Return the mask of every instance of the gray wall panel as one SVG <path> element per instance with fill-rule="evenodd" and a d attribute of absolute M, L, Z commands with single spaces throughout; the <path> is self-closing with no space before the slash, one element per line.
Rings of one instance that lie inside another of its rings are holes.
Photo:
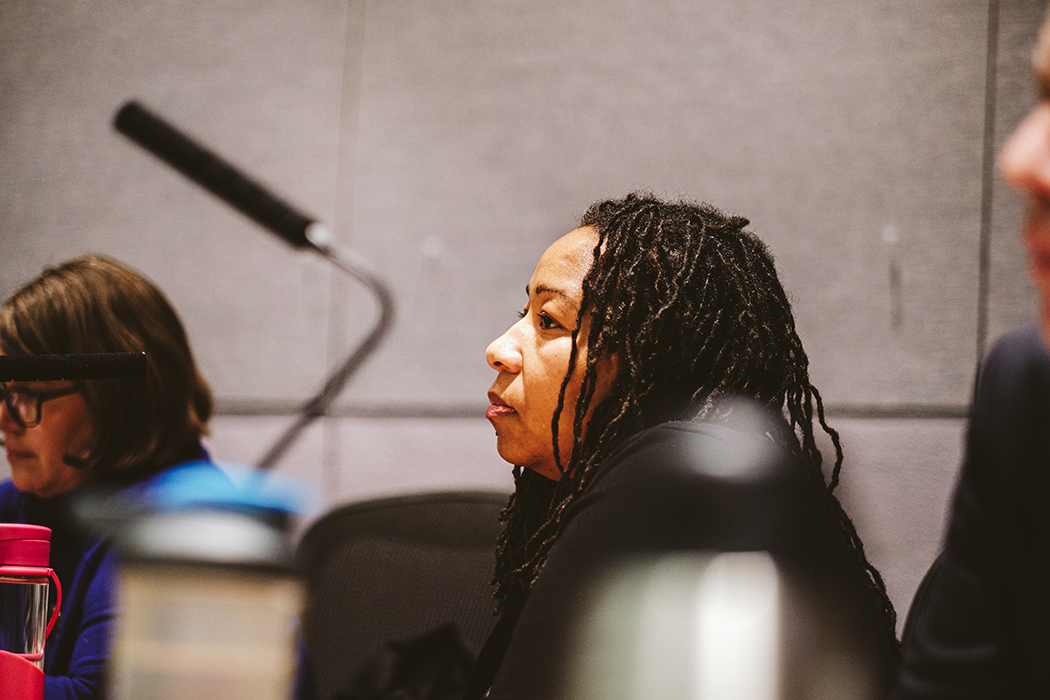
<path fill-rule="evenodd" d="M 7 2 L 2 11 L 0 74 L 5 96 L 0 111 L 0 215 L 5 235 L 0 284 L 6 292 L 47 263 L 90 248 L 112 253 L 142 267 L 165 287 L 183 313 L 224 406 L 251 401 L 287 402 L 305 395 L 359 334 L 372 312 L 368 300 L 321 264 L 292 254 L 109 131 L 109 115 L 128 95 L 141 98 L 335 226 L 339 238 L 363 250 L 394 282 L 401 307 L 396 333 L 343 400 L 364 405 L 480 405 L 491 376 L 482 359 L 486 344 L 511 322 L 537 255 L 595 198 L 642 187 L 705 198 L 750 217 L 777 256 L 811 355 L 814 377 L 833 405 L 964 404 L 974 358 L 985 47 L 987 7 L 970 2 L 830 4 L 640 2 L 512 3 L 317 0 L 297 9 L 277 0 L 201 4 L 185 0 L 164 5 L 56 3 Z M 1016 258 L 993 266 L 992 309 L 1011 308 Z M 1004 34 L 1027 17 L 1004 4 Z M 1002 72 L 1018 71 L 1005 48 Z"/>
<path fill-rule="evenodd" d="M 1019 231 L 1024 209 L 1022 196 L 1012 191 L 997 174 L 994 180 L 990 231 L 988 309 L 988 342 L 1009 329 L 1032 321 L 1037 315 L 1036 295 L 1028 274 L 1027 255 L 1020 242 Z M 997 153 L 1026 112 L 1035 104 L 1037 96 L 1030 58 L 1039 27 L 1046 11 L 1045 0 L 1001 0 L 995 111 L 995 149 Z"/>
<path fill-rule="evenodd" d="M 346 11 L 341 0 L 289 4 L 280 0 L 229 0 L 221 3 L 36 1 L 6 0 L 0 8 L 0 224 L 3 233 L 0 285 L 5 295 L 49 264 L 86 251 L 106 252 L 141 268 L 168 292 L 189 326 L 202 365 L 221 397 L 281 399 L 304 395 L 324 374 L 328 292 L 327 266 L 296 259 L 250 223 L 158 163 L 110 129 L 111 116 L 128 97 L 139 98 L 307 208 L 329 219 L 334 206 Z"/>
<path fill-rule="evenodd" d="M 1027 60 L 1044 2 L 999 0 L 994 124 L 985 124 L 989 3 L 964 0 L 841 2 L 578 0 L 570 3 L 479 0 L 246 0 L 146 2 L 142 0 L 3 0 L 0 4 L 0 292 L 5 295 L 44 266 L 90 249 L 111 254 L 140 267 L 169 293 L 187 323 L 202 364 L 227 414 L 217 418 L 210 443 L 220 459 L 252 463 L 288 421 L 275 414 L 311 392 L 363 331 L 375 311 L 359 289 L 319 261 L 293 253 L 110 131 L 110 116 L 127 97 L 138 97 L 332 225 L 340 241 L 365 253 L 394 284 L 401 310 L 395 333 L 341 399 L 353 416 L 328 418 L 310 429 L 280 469 L 320 482 L 328 503 L 424 488 L 510 488 L 509 469 L 496 456 L 490 430 L 480 413 L 493 372 L 484 365 L 485 345 L 513 321 L 537 257 L 595 199 L 640 188 L 707 199 L 749 218 L 776 255 L 811 357 L 813 379 L 841 414 L 961 412 L 969 396 L 982 307 L 989 338 L 1032 317 L 1034 300 L 1016 233 L 1022 203 L 994 178 L 990 224 L 982 233 L 982 161 L 987 136 L 996 150 L 1032 100 Z M 848 453 L 842 494 L 902 614 L 940 539 L 944 509 L 958 462 L 961 421 L 852 419 L 838 421 Z M 982 234 L 990 241 L 986 289 L 979 288 Z M 361 417 L 371 406 L 395 418 Z"/>
<path fill-rule="evenodd" d="M 898 632 L 902 629 L 909 606 L 921 579 L 942 546 L 944 530 L 962 453 L 965 421 L 961 419 L 839 419 L 832 426 L 840 431 L 845 458 L 838 496 L 862 537 L 869 560 L 880 570 L 898 614 Z"/>
<path fill-rule="evenodd" d="M 350 502 L 396 494 L 433 490 L 461 490 L 484 489 L 509 493 L 513 490 L 512 467 L 501 460 L 495 450 L 494 432 L 484 418 L 423 419 L 415 418 L 325 418 L 310 428 L 279 467 L 281 472 L 310 480 L 319 486 L 322 510 Z M 206 442 L 215 459 L 234 464 L 250 464 L 256 461 L 288 422 L 287 418 L 267 417 L 220 416 L 214 421 L 212 433 Z"/>
<path fill-rule="evenodd" d="M 963 404 L 974 359 L 987 6 L 970 2 L 834 4 L 745 2 L 723 3 L 604 1 L 511 3 L 486 1 L 430 3 L 404 1 L 369 3 L 364 35 L 354 222 L 344 235 L 390 273 L 404 306 L 394 339 L 358 383 L 354 394 L 361 401 L 476 401 L 490 380 L 480 358 L 485 344 L 509 323 L 538 254 L 594 199 L 645 186 L 666 195 L 685 192 L 747 215 L 778 257 L 813 358 L 814 375 L 833 404 Z"/>

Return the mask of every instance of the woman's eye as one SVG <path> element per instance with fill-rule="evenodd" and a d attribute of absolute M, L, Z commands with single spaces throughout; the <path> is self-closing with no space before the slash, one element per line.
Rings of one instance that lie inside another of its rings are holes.
<path fill-rule="evenodd" d="M 525 318 L 526 314 L 527 316 L 527 311 L 523 309 L 523 310 L 517 312 L 517 317 L 520 319 Z"/>
<path fill-rule="evenodd" d="M 538 315 L 540 327 L 545 330 L 549 330 L 560 327 L 559 323 L 553 319 L 550 315 L 545 312 L 540 312 Z"/>

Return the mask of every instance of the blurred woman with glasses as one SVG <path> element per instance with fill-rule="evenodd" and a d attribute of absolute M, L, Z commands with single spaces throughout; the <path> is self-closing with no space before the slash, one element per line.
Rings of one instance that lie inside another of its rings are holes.
<path fill-rule="evenodd" d="M 142 481 L 178 464 L 209 459 L 200 442 L 213 408 L 210 389 L 196 368 L 184 328 L 170 303 L 154 284 L 137 272 L 109 258 L 88 255 L 49 269 L 14 293 L 0 308 L 0 353 L 7 355 L 142 352 L 147 353 L 147 377 L 81 381 L 6 382 L 0 385 L 0 428 L 12 479 L 0 484 L 0 522 L 23 522 L 52 528 L 51 564 L 63 585 L 62 611 L 45 647 L 45 700 L 103 698 L 103 677 L 113 629 L 116 560 L 105 540 L 77 525 L 70 509 L 77 494 L 88 482 L 121 485 Z"/>

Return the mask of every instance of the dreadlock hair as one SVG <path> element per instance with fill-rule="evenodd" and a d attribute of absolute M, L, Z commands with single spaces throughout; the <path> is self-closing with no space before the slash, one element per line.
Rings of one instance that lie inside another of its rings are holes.
<path fill-rule="evenodd" d="M 896 616 L 879 572 L 868 561 L 854 526 L 832 493 L 838 482 L 843 457 L 838 434 L 826 424 L 820 393 L 808 380 L 808 359 L 798 337 L 789 301 L 779 281 L 771 254 L 757 237 L 746 229 L 748 219 L 724 214 L 712 206 L 688 201 L 664 202 L 647 193 L 632 193 L 623 199 L 598 202 L 589 208 L 579 223 L 598 232 L 591 268 L 583 280 L 581 306 L 571 337 L 570 359 L 552 420 L 552 446 L 561 477 L 556 483 L 528 469 L 515 468 L 515 490 L 501 516 L 505 526 L 498 544 L 494 582 L 498 610 L 521 602 L 535 581 L 558 534 L 564 512 L 586 488 L 593 474 L 617 445 L 630 435 L 668 420 L 707 420 L 718 417 L 718 400 L 729 394 L 743 394 L 784 415 L 791 430 L 785 430 L 785 447 L 805 463 L 826 494 L 843 533 L 881 606 L 887 633 L 896 647 Z M 572 450 L 567 464 L 562 465 L 558 433 L 568 385 L 578 359 L 578 336 L 587 313 L 590 317 L 585 366 L 575 407 Z M 835 464 L 825 485 L 821 454 L 814 437 L 814 410 L 817 421 L 835 447 Z M 605 396 L 594 402 L 600 361 L 615 355 L 618 369 Z"/>

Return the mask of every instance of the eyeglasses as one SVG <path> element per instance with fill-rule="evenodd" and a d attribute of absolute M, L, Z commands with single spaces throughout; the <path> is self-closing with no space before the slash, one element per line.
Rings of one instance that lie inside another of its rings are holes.
<path fill-rule="evenodd" d="M 79 393 L 81 388 L 74 386 L 49 392 L 36 392 L 25 389 L 18 389 L 10 390 L 0 383 L 0 395 L 9 415 L 14 422 L 23 428 L 30 428 L 39 424 L 42 416 L 42 407 L 44 402 L 52 399 Z"/>

